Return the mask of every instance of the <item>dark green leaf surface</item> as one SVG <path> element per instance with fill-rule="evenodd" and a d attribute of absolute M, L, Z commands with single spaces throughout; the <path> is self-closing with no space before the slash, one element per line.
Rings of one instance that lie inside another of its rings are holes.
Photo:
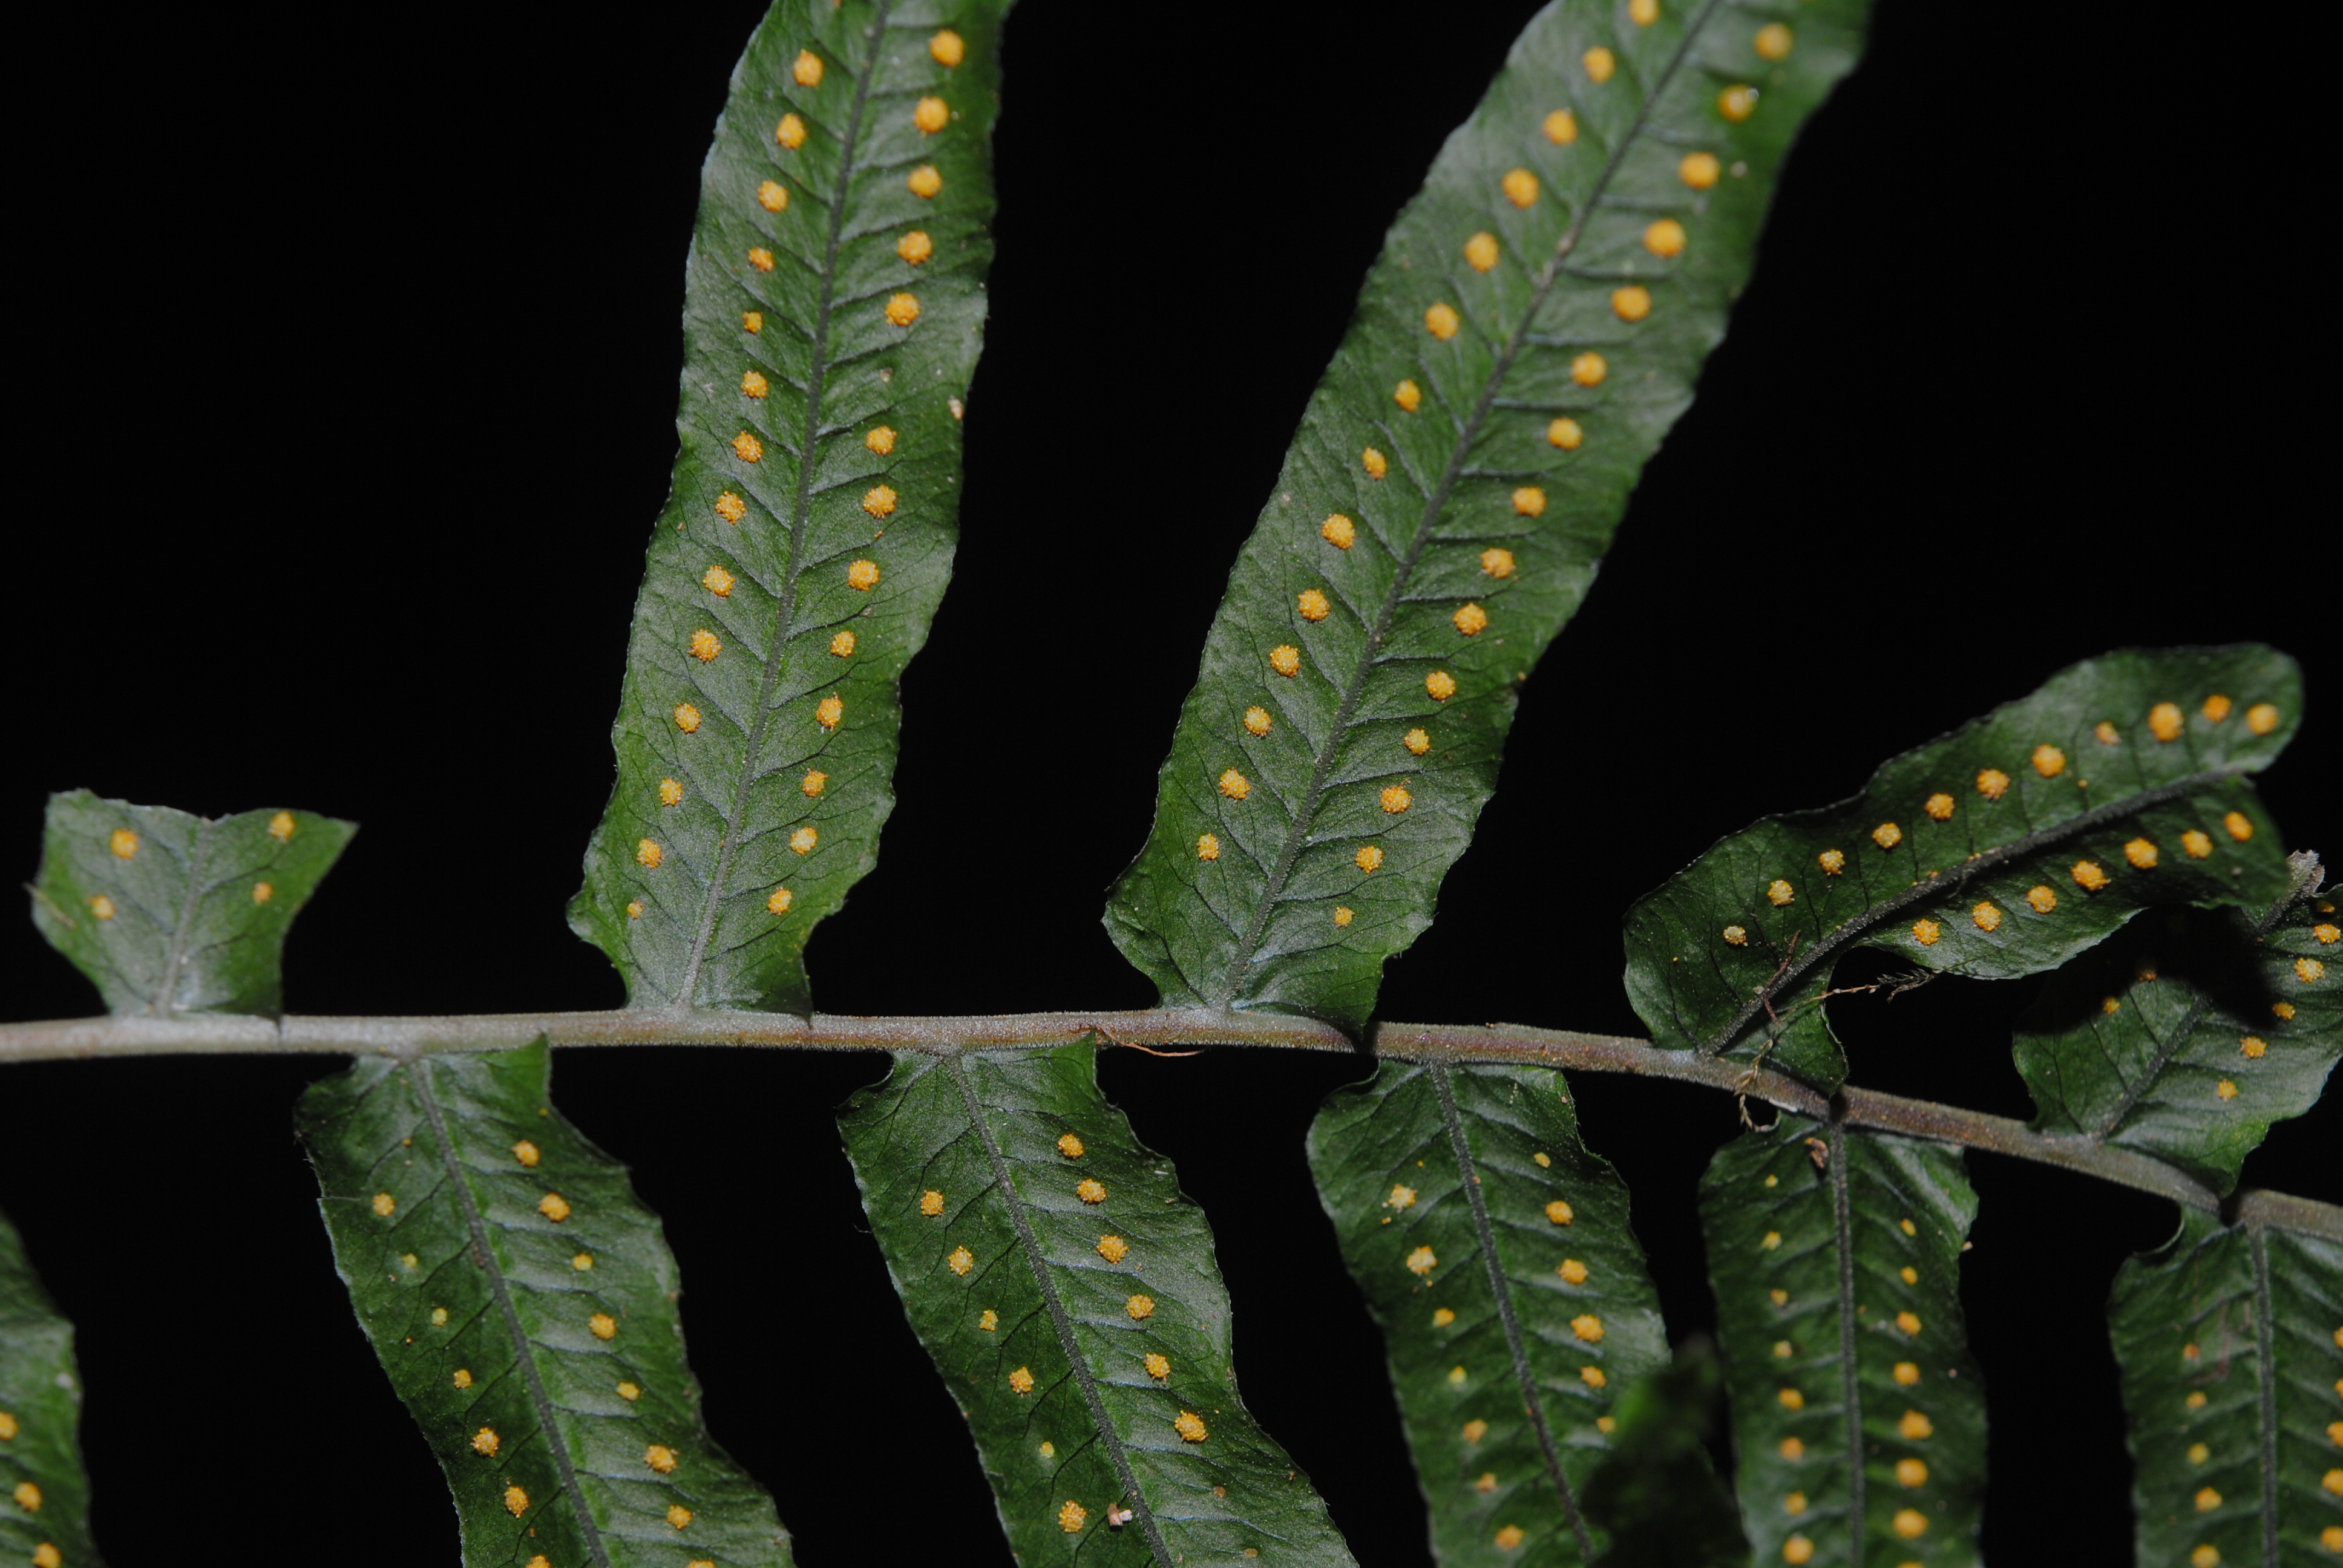
<path fill-rule="evenodd" d="M 1958 1297 L 1957 1261 L 1976 1207 L 1959 1149 L 1786 1117 L 1771 1132 L 1745 1134 L 1719 1151 L 1701 1182 L 1702 1216 L 1732 1409 L 1742 1516 L 1758 1563 L 1811 1563 L 1815 1568 L 1915 1563 L 1935 1568 L 1974 1565 L 1986 1462 L 1985 1391 L 1967 1350 Z"/>
<path fill-rule="evenodd" d="M 95 1568 L 101 1563 L 88 1527 L 89 1491 L 76 1435 L 82 1398 L 73 1349 L 73 1329 L 46 1296 L 27 1258 L 20 1237 L 5 1215 L 0 1215 L 0 1561 L 14 1565 L 30 1562 L 39 1568 Z"/>
<path fill-rule="evenodd" d="M 466 1565 L 525 1564 L 539 1553 L 557 1568 L 679 1568 L 686 1561 L 782 1568 L 791 1555 L 769 1499 L 707 1434 L 680 1332 L 678 1271 L 655 1216 L 636 1198 L 625 1171 L 548 1107 L 548 1052 L 542 1040 L 519 1051 L 364 1061 L 306 1092 L 297 1121 L 323 1187 L 322 1212 L 359 1322 L 446 1473 L 456 1500 Z"/>
<path fill-rule="evenodd" d="M 935 1056 L 898 1052 L 892 1076 L 850 1101 L 840 1121 L 870 1221 L 910 1320 L 970 1425 L 1011 1546 L 1026 1568 L 1052 1564 L 1350 1564 L 1353 1561 L 1309 1482 L 1242 1407 L 1232 1373 L 1229 1304 L 1203 1212 L 1180 1193 L 1170 1162 L 1142 1146 L 1095 1084 L 1095 1047 L 1088 1042 L 1042 1052 Z"/>
<path fill-rule="evenodd" d="M 1680 1351 L 1672 1365 L 1626 1388 L 1617 1404 L 1610 1452 L 1590 1477 L 1583 1492 L 1587 1518 L 1613 1542 L 1606 1562 L 1625 1568 L 1742 1568 L 1750 1553 L 1734 1503 L 1715 1472 L 1706 1444 L 1723 1412 L 1723 1376 L 1712 1346 L 1697 1338 Z"/>
<path fill-rule="evenodd" d="M 2038 1106 L 2037 1128 L 2138 1151 L 2183 1168 L 2225 1194 L 2235 1185 L 2240 1163 L 2275 1121 L 2299 1115 L 2315 1105 L 2343 1049 L 2343 938 L 2333 896 L 2317 892 L 2320 871 L 2315 855 L 2292 856 L 2294 886 L 2258 919 L 2239 911 L 2177 910 L 2136 921 L 2118 936 L 2057 971 L 2019 1025 L 2015 1056 Z"/>
<path fill-rule="evenodd" d="M 992 203 L 989 139 L 997 105 L 999 26 L 1009 0 L 779 0 L 743 55 L 708 162 L 688 267 L 679 453 L 669 501 L 651 540 L 614 736 L 618 778 L 569 912 L 572 927 L 612 958 L 636 1006 L 809 1010 L 801 952 L 811 929 L 874 864 L 879 832 L 892 806 L 900 671 L 921 645 L 950 571 L 960 486 L 960 414 L 980 342 Z"/>
<path fill-rule="evenodd" d="M 1433 1546 L 1444 1565 L 1577 1564 L 1604 1543 L 1584 1517 L 1578 1494 L 1609 1447 L 1605 1428 L 1620 1393 L 1669 1356 L 1656 1295 L 1629 1223 L 1628 1192 L 1614 1171 L 1582 1144 L 1562 1073 L 1547 1069 L 1384 1062 L 1372 1081 L 1332 1096 L 1312 1127 L 1309 1153 L 1322 1203 L 1385 1339 L 1393 1379 L 1431 1517 Z"/>
<path fill-rule="evenodd" d="M 98 987 L 112 1014 L 166 1017 L 188 1011 L 276 1016 L 281 1010 L 280 959 L 287 930 L 357 829 L 353 823 L 306 812 L 263 809 L 212 819 L 166 808 L 138 806 L 77 791 L 51 796 L 46 815 L 42 865 L 32 891 L 33 919 L 46 939 Z"/>
<path fill-rule="evenodd" d="M 2331 1564 L 2343 1555 L 2343 1249 L 2331 1241 L 2273 1227 L 2227 1227 L 2216 1216 L 2186 1210 L 2177 1238 L 2157 1252 L 2128 1261 L 2117 1278 L 2110 1306 L 2112 1342 L 2121 1370 L 2134 1462 L 2139 1563 Z"/>
<path fill-rule="evenodd" d="M 2054 968 L 2103 939 L 2147 906 L 2229 903 L 2264 909 L 2288 886 L 2283 844 L 2244 777 L 2268 766 L 2292 736 L 2301 710 L 2299 668 L 2283 654 L 2251 648 L 2117 651 L 2071 666 L 2034 693 L 1884 765 L 1857 796 L 1827 808 L 1767 818 L 1716 844 L 1627 914 L 1627 990 L 1658 1044 L 1715 1055 L 1765 1056 L 1771 1065 L 1835 1089 L 1845 1066 L 1819 1005 L 1837 960 L 1857 944 L 1889 951 L 1924 971 L 2008 979 Z"/>
<path fill-rule="evenodd" d="M 1383 963 L 1429 925 L 1438 886 L 1493 790 L 1520 682 L 1581 601 L 1641 468 L 1682 410 L 1748 269 L 1778 165 L 1801 123 L 1853 64 L 1867 11 L 1863 0 L 1815 0 L 1785 12 L 1786 25 L 1716 0 L 1663 5 L 1647 26 L 1608 0 L 1560 0 L 1529 23 L 1473 116 L 1449 139 L 1371 271 L 1353 322 L 1307 409 L 1272 496 L 1237 562 L 1161 779 L 1153 834 L 1114 892 L 1106 920 L 1124 955 L 1157 982 L 1167 1002 L 1292 1010 L 1356 1025 L 1371 1012 Z M 1726 117 L 1727 91 L 1762 88 L 1745 119 Z"/>

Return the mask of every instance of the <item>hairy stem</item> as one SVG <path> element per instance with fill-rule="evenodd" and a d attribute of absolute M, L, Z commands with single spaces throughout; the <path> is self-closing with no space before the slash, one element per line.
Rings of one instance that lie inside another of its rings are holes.
<path fill-rule="evenodd" d="M 1632 1039 L 1499 1024 L 1481 1026 L 1380 1022 L 1358 1041 L 1330 1024 L 1294 1016 L 1194 1009 L 934 1017 L 867 1017 L 721 1011 L 596 1011 L 368 1018 L 290 1015 L 280 1020 L 215 1015 L 109 1018 L 0 1024 L 0 1062 L 185 1054 L 332 1054 L 410 1058 L 437 1052 L 515 1050 L 543 1035 L 554 1047 L 700 1045 L 827 1050 L 916 1050 L 933 1053 L 1056 1047 L 1095 1034 L 1110 1044 L 1148 1049 L 1241 1044 L 1440 1063 L 1506 1063 L 1671 1079 L 1736 1093 L 1805 1117 L 1829 1119 L 1835 1101 L 1794 1079 Z M 1895 1131 L 2068 1169 L 2212 1212 L 2223 1211 L 2221 1197 L 2179 1171 L 2150 1157 L 2075 1135 L 2044 1133 L 2013 1119 L 1847 1086 L 1835 1098 L 1843 1124 Z M 2275 1194 L 2249 1193 L 2237 1200 L 2237 1218 L 2343 1241 L 2343 1208 Z"/>

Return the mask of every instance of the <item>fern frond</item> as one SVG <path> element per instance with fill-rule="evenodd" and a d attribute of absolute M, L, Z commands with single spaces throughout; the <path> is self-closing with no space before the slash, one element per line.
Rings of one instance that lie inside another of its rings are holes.
<path fill-rule="evenodd" d="M 1866 0 L 1820 0 L 1782 13 L 1715 0 L 1647 7 L 1557 0 L 1529 23 L 1472 118 L 1449 139 L 1370 273 L 1353 324 L 1307 408 L 1271 501 L 1240 555 L 1160 779 L 1153 834 L 1112 893 L 1106 923 L 1124 955 L 1159 985 L 1167 1004 L 1292 1010 L 1355 1026 L 1371 1013 L 1383 964 L 1430 924 L 1437 889 L 1493 791 L 1520 683 L 1581 602 L 1640 471 L 1683 408 L 1749 269 L 1776 171 L 1798 127 L 1855 62 Z"/>
<path fill-rule="evenodd" d="M 679 453 L 669 502 L 653 533 L 616 723 L 617 786 L 586 856 L 586 884 L 570 906 L 570 924 L 618 967 L 633 1007 L 810 1010 L 801 953 L 812 928 L 875 863 L 879 830 L 892 809 L 900 672 L 925 638 L 950 570 L 959 500 L 960 423 L 984 319 L 1000 24 L 1011 1 L 779 0 L 743 54 L 707 164 L 688 269 Z"/>
<path fill-rule="evenodd" d="M 31 890 L 34 921 L 47 940 L 98 987 L 112 1014 L 165 1019 L 190 1011 L 276 1016 L 281 1010 L 280 955 L 288 927 L 357 829 L 355 824 L 307 812 L 261 809 L 213 819 L 166 808 L 104 799 L 85 790 L 50 797 L 41 869 Z"/>
<path fill-rule="evenodd" d="M 851 1100 L 840 1121 L 871 1225 L 910 1321 L 969 1422 L 1011 1547 L 1023 1564 L 1282 1563 L 1348 1568 L 1353 1561 L 1306 1477 L 1244 1409 L 1232 1372 L 1229 1305 L 1204 1214 L 1181 1193 L 1169 1161 L 1143 1146 L 1096 1086 L 1094 1043 L 1027 1053 L 898 1054 L 891 1077 Z"/>
<path fill-rule="evenodd" d="M 77 1436 L 83 1398 L 73 1347 L 74 1330 L 45 1292 L 26 1255 L 21 1237 L 4 1213 L 0 1214 L 0 1560 L 44 1568 L 103 1568 L 89 1529 L 89 1488 Z"/>
<path fill-rule="evenodd" d="M 2316 1104 L 2343 1050 L 2343 940 L 2333 895 L 2319 890 L 2320 862 L 2308 852 L 2290 857 L 2291 884 L 2267 912 L 2180 910 L 2135 922 L 2120 935 L 2056 972 L 2018 1027 L 2015 1058 L 2036 1102 L 2040 1130 L 2138 1151 L 2189 1171 L 2224 1194 L 2235 1185 L 2241 1162 L 2276 1121 L 2300 1115 Z"/>
<path fill-rule="evenodd" d="M 1621 1393 L 1669 1359 L 1656 1293 L 1628 1221 L 1627 1191 L 1613 1168 L 1584 1148 L 1563 1074 L 1545 1069 L 1390 1062 L 1367 1082 L 1332 1096 L 1310 1131 L 1312 1171 L 1350 1267 L 1380 1325 L 1440 1560 L 1450 1564 L 1584 1563 L 1608 1543 L 1586 1515 L 1582 1492 L 1607 1450 Z"/>
<path fill-rule="evenodd" d="M 1987 1466 L 1984 1388 L 1966 1343 L 1958 1291 L 1958 1261 L 1977 1207 L 1960 1149 L 1787 1117 L 1768 1131 L 1747 1133 L 1718 1151 L 1701 1184 L 1701 1208 L 1732 1412 L 1742 1518 L 1758 1562 L 1851 1568 L 1871 1563 L 1972 1562 Z"/>
<path fill-rule="evenodd" d="M 297 1122 L 322 1185 L 321 1211 L 362 1330 L 442 1466 L 456 1501 L 466 1565 L 526 1563 L 533 1555 L 584 1568 L 667 1568 L 689 1559 L 786 1568 L 791 1554 L 769 1498 L 706 1432 L 678 1318 L 679 1274 L 656 1218 L 635 1196 L 626 1172 L 549 1106 L 549 1052 L 543 1041 L 516 1051 L 364 1060 L 304 1094 Z"/>
<path fill-rule="evenodd" d="M 2176 1238 L 2157 1252 L 2127 1261 L 2117 1281 L 2109 1308 L 2113 1348 L 2121 1370 L 2134 1462 L 2138 1562 L 2313 1564 L 2343 1556 L 2343 1247 L 2333 1240 L 2343 1220 L 2333 1209 L 2290 1201 L 2295 1209 L 2325 1209 L 2327 1236 L 2294 1230 L 2283 1212 L 2262 1212 L 2249 1197 L 2234 1225 L 2198 1211 L 2185 1211 Z"/>
<path fill-rule="evenodd" d="M 1626 920 L 1629 998 L 1661 1045 L 1766 1062 L 1829 1089 L 1846 1070 L 1821 1006 L 1837 960 L 1857 945 L 1883 950 L 1925 972 L 2010 979 L 2054 968 L 2108 936 L 2145 908 L 2187 904 L 2268 905 L 2288 885 L 2281 839 L 2247 779 L 2274 760 L 2294 734 L 2303 707 L 2298 667 L 2266 647 L 2117 651 L 2069 667 L 2033 693 L 1883 765 L 1857 796 L 1829 807 L 1771 817 L 1723 839 L 1630 910 Z"/>

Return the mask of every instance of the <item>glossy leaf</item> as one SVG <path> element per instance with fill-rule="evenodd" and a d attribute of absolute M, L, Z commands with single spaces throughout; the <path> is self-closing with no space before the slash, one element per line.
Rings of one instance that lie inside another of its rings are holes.
<path fill-rule="evenodd" d="M 281 1010 L 280 958 L 289 925 L 357 829 L 355 824 L 307 812 L 261 809 L 213 819 L 166 808 L 104 799 L 85 790 L 51 796 L 47 809 L 41 869 L 31 890 L 35 922 L 50 942 L 97 986 L 112 1014 L 165 1017 L 191 1011 L 277 1016 Z"/>
<path fill-rule="evenodd" d="M 1718 2 L 1664 7 L 1642 26 L 1609 0 L 1557 0 L 1530 22 L 1473 116 L 1448 140 L 1371 271 L 1353 321 L 1307 409 L 1271 499 L 1238 559 L 1161 778 L 1152 836 L 1114 890 L 1106 922 L 1124 954 L 1159 985 L 1166 1002 L 1297 1011 L 1356 1025 L 1371 1012 L 1383 963 L 1429 925 L 1438 887 L 1493 790 L 1520 682 L 1578 606 L 1642 467 L 1682 410 L 1744 281 L 1780 162 L 1800 124 L 1853 65 L 1868 10 L 1863 0 L 1815 0 L 1782 22 Z"/>
<path fill-rule="evenodd" d="M 2057 971 L 2019 1025 L 2015 1055 L 2038 1108 L 2037 1128 L 2145 1152 L 2187 1171 L 2225 1194 L 2235 1185 L 2241 1162 L 2275 1121 L 2300 1115 L 2316 1104 L 2343 1049 L 2343 940 L 2333 895 L 2318 892 L 2319 867 L 2315 855 L 2292 856 L 2292 886 L 2258 918 L 2237 910 L 2177 910 L 2137 921 L 2118 936 Z"/>
<path fill-rule="evenodd" d="M 322 1213 L 361 1326 L 446 1473 L 456 1501 L 466 1564 L 522 1563 L 541 1552 L 549 1563 L 608 1568 L 670 1568 L 689 1559 L 780 1568 L 791 1555 L 769 1499 L 707 1434 L 680 1334 L 678 1272 L 656 1217 L 636 1198 L 625 1171 L 548 1106 L 548 1052 L 543 1040 L 518 1051 L 364 1060 L 304 1094 L 297 1121 L 323 1188 Z"/>
<path fill-rule="evenodd" d="M 969 1422 L 1011 1545 L 1023 1564 L 1237 1563 L 1252 1557 L 1303 1567 L 1353 1563 L 1311 1483 L 1244 1410 L 1232 1373 L 1229 1304 L 1203 1212 L 1180 1193 L 1170 1162 L 1142 1146 L 1095 1084 L 1095 1046 L 1086 1042 L 1041 1053 L 898 1054 L 890 1078 L 850 1101 L 840 1121 L 867 1212 L 911 1324 Z"/>
<path fill-rule="evenodd" d="M 77 1434 L 82 1400 L 70 1324 L 46 1295 L 26 1256 L 21 1238 L 5 1215 L 0 1215 L 0 1561 L 47 1568 L 96 1568 L 101 1562 L 88 1528 L 89 1490 Z"/>
<path fill-rule="evenodd" d="M 923 643 L 950 569 L 960 490 L 960 421 L 984 321 L 999 27 L 1009 0 L 935 0 L 911 7 L 870 0 L 779 0 L 743 55 L 707 163 L 688 269 L 679 453 L 669 501 L 653 532 L 613 737 L 618 776 L 569 919 L 621 970 L 632 1006 L 809 1010 L 801 952 L 811 929 L 874 864 L 880 828 L 891 809 L 901 669 Z"/>
<path fill-rule="evenodd" d="M 2075 664 L 2032 694 L 1885 764 L 1858 795 L 1830 807 L 1766 818 L 1720 842 L 1630 910 L 1625 923 L 1629 997 L 1661 1046 L 1754 1059 L 1835 1089 L 1845 1066 L 1820 1005 L 1837 961 L 1858 944 L 1886 951 L 1925 971 L 2008 979 L 2057 967 L 2153 905 L 2228 903 L 2264 909 L 2288 886 L 2283 845 L 2245 777 L 2268 766 L 2291 738 L 2301 711 L 2299 671 L 2291 659 L 2265 648 L 2122 651 Z"/>
<path fill-rule="evenodd" d="M 1957 1148 L 1785 1117 L 1769 1132 L 1745 1134 L 1717 1152 L 1701 1184 L 1702 1217 L 1732 1410 L 1742 1517 L 1758 1563 L 1809 1563 L 1817 1568 L 1892 1563 L 1973 1563 L 1986 1464 L 1984 1389 L 1966 1346 L 1958 1293 L 1957 1261 L 1977 1206 Z"/>
<path fill-rule="evenodd" d="M 2127 1261 L 2116 1282 L 2109 1314 L 2134 1455 L 2138 1562 L 2324 1565 L 2343 1553 L 2343 1243 L 2274 1225 L 2226 1225 L 2215 1215 L 2187 1210 L 2177 1237 L 2157 1252 Z M 2343 1232 L 2343 1214 L 2328 1209 L 2329 1234 Z"/>
<path fill-rule="evenodd" d="M 1381 1327 L 1439 1559 L 1445 1564 L 1575 1564 L 1590 1560 L 1606 1543 L 1586 1518 L 1579 1493 L 1610 1446 L 1605 1432 L 1621 1392 L 1669 1357 L 1657 1297 L 1628 1221 L 1628 1192 L 1612 1168 L 1583 1146 L 1563 1075 L 1554 1070 L 1388 1061 L 1365 1083 L 1331 1096 L 1310 1131 L 1311 1165 L 1348 1264 Z"/>

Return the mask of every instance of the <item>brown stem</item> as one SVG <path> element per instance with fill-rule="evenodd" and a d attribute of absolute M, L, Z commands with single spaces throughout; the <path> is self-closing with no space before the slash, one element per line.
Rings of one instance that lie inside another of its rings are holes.
<path fill-rule="evenodd" d="M 1295 1016 L 1195 1009 L 943 1017 L 863 1017 L 700 1011 L 597 1011 L 380 1018 L 289 1016 L 280 1020 L 217 1015 L 78 1020 L 0 1025 L 0 1062 L 174 1054 L 333 1054 L 411 1057 L 437 1052 L 513 1050 L 543 1036 L 557 1047 L 696 1045 L 828 1050 L 914 1050 L 932 1052 L 1046 1048 L 1096 1034 L 1116 1044 L 1143 1048 L 1224 1044 L 1318 1050 L 1423 1061 L 1528 1064 L 1677 1080 L 1756 1098 L 1794 1114 L 1827 1117 L 1833 1101 L 1794 1079 L 1635 1040 L 1501 1024 L 1480 1026 L 1384 1023 L 1371 1027 L 1364 1045 L 1331 1025 Z M 2078 1171 L 2212 1212 L 2223 1209 L 2219 1196 L 2171 1165 L 2080 1136 L 2042 1133 L 2011 1119 L 1850 1087 L 1837 1096 L 1845 1124 L 1950 1142 Z M 2235 1221 L 2343 1240 L 2343 1208 L 2275 1193 L 2252 1191 L 2236 1201 Z"/>

